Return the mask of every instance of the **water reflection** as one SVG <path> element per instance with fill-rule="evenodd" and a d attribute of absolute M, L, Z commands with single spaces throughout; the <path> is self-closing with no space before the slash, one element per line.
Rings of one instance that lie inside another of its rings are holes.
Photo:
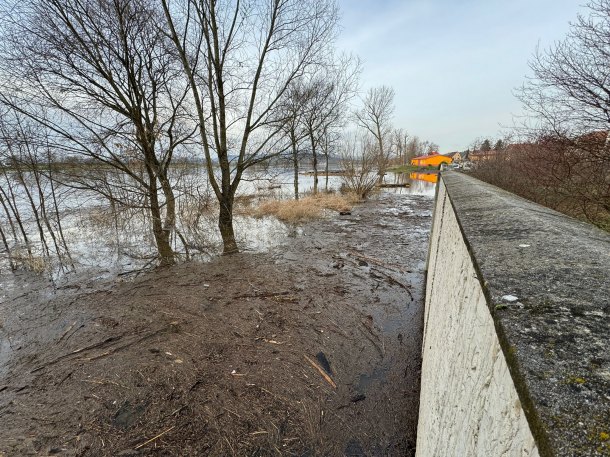
<path fill-rule="evenodd" d="M 396 193 L 410 195 L 415 195 L 434 196 L 436 184 L 438 180 L 438 175 L 430 173 L 393 173 L 390 175 L 386 176 L 386 182 L 390 182 L 393 184 L 405 184 L 409 187 L 401 187 L 384 190 Z"/>
<path fill-rule="evenodd" d="M 424 181 L 437 184 L 438 180 L 438 174 L 436 173 L 420 173 L 414 172 L 410 174 L 410 179 Z"/>

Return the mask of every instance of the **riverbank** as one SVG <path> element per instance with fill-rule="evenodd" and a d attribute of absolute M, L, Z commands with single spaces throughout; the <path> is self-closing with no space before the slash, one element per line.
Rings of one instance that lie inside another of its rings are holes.
<path fill-rule="evenodd" d="M 84 281 L 57 291 L 50 297 L 32 291 L 0 304 L 2 338 L 0 348 L 0 452 L 8 456 L 44 453 L 66 456 L 191 455 L 413 455 L 419 393 L 424 267 L 432 204 L 431 196 L 384 194 L 354 208 L 350 214 L 296 226 L 293 238 L 265 253 L 247 253 L 219 258 L 207 264 L 186 263 L 140 276 L 132 281 Z"/>

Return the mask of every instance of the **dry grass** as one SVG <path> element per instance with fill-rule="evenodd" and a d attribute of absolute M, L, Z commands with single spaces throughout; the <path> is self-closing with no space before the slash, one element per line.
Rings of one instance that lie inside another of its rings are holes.
<path fill-rule="evenodd" d="M 317 194 L 319 195 L 305 197 L 298 200 L 272 200 L 264 202 L 254 209 L 251 214 L 256 217 L 270 216 L 274 216 L 280 220 L 292 223 L 307 221 L 323 217 L 327 210 L 339 212 L 350 211 L 354 204 L 359 200 L 351 195 L 325 194 Z"/>
<path fill-rule="evenodd" d="M 17 252 L 12 257 L 15 264 L 26 270 L 36 273 L 40 274 L 46 271 L 49 266 L 47 260 L 43 257 L 30 254 Z"/>

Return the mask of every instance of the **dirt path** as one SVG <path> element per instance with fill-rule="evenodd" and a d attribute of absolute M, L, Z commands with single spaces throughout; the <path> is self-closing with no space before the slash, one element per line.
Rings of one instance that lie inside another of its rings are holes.
<path fill-rule="evenodd" d="M 429 197 L 382 194 L 379 199 L 357 206 L 352 214 L 304 225 L 302 233 L 274 252 L 223 257 L 209 264 L 190 263 L 155 272 L 128 282 L 79 284 L 72 289 L 58 291 L 51 299 L 31 293 L 0 305 L 0 455 L 122 456 L 329 455 L 412 455 L 414 447 L 418 401 L 422 315 L 423 274 L 432 203 Z"/>

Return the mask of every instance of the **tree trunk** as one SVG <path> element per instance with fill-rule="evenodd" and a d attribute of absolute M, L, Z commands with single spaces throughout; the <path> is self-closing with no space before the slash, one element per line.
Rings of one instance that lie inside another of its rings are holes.
<path fill-rule="evenodd" d="M 18 208 L 13 187 L 5 173 L 6 183 L 9 191 L 10 197 L 4 191 L 0 186 L 0 193 L 4 194 L 5 199 L 9 206 L 21 233 L 22 237 L 27 249 L 28 254 L 31 258 L 32 254 L 31 245 L 22 221 Z M 17 243 L 17 238 L 15 235 L 15 243 Z M 11 221 L 11 219 L 7 212 L 7 216 Z"/>
<path fill-rule="evenodd" d="M 309 133 L 311 146 L 312 158 L 313 171 L 314 175 L 313 192 L 315 196 L 318 192 L 318 179 L 317 160 L 316 143 L 312 133 L 311 128 Z"/>
<path fill-rule="evenodd" d="M 329 172 L 329 159 L 328 152 L 325 152 L 325 192 L 329 193 L 328 192 Z"/>
<path fill-rule="evenodd" d="M 13 262 L 11 251 L 6 237 L 1 225 L 0 226 L 0 236 L 1 238 L 6 251 L 9 262 L 10 269 L 13 271 L 16 269 L 15 265 Z"/>
<path fill-rule="evenodd" d="M 156 179 L 153 172 L 149 168 L 149 185 L 150 211 L 152 219 L 152 223 L 153 233 L 157 247 L 159 258 L 160 258 L 161 266 L 167 266 L 175 264 L 175 255 L 170 243 L 170 230 L 166 230 L 162 223 L 161 210 L 158 195 L 158 191 Z"/>
<path fill-rule="evenodd" d="M 23 172 L 20 168 L 17 168 L 18 177 L 30 205 L 31 211 L 37 226 L 40 239 L 43 250 L 43 257 L 45 257 L 45 252 L 47 258 L 50 257 L 50 251 L 45 236 L 42 222 L 34 200 L 30 190 L 26 182 Z"/>
<path fill-rule="evenodd" d="M 46 207 L 46 198 L 43 189 L 43 185 L 41 181 L 40 172 L 34 158 L 30 156 L 30 160 L 29 167 L 31 171 L 31 175 L 34 177 L 38 199 L 41 217 L 53 242 L 59 263 L 62 269 L 64 266 L 62 257 L 62 253 L 53 229 L 48 218 Z"/>
<path fill-rule="evenodd" d="M 377 135 L 379 151 L 378 162 L 378 183 L 382 183 L 384 178 L 386 166 L 385 159 L 384 151 L 383 138 L 380 126 L 377 123 Z"/>
<path fill-rule="evenodd" d="M 298 151 L 295 137 L 293 133 L 291 133 L 292 153 L 293 158 L 294 180 L 294 190 L 295 200 L 299 200 L 299 170 L 298 155 Z"/>
<path fill-rule="evenodd" d="M 14 241 L 16 244 L 18 239 L 15 227 L 10 213 L 4 201 L 3 193 L 4 194 L 2 187 L 1 189 L 0 187 L 0 204 L 3 208 L 10 226 Z"/>
<path fill-rule="evenodd" d="M 174 194 L 170 183 L 165 171 L 163 171 L 159 178 L 163 194 L 164 194 L 166 211 L 165 218 L 163 226 L 164 227 L 164 231 L 168 232 L 168 239 L 170 234 L 174 231 L 175 227 L 176 213 L 176 202 Z"/>
<path fill-rule="evenodd" d="M 314 195 L 318 193 L 318 180 L 317 161 L 317 155 L 314 149 L 313 154 L 313 158 L 314 178 L 314 184 L 313 191 Z"/>
<path fill-rule="evenodd" d="M 233 196 L 230 192 L 225 194 L 224 191 L 219 200 L 220 206 L 218 225 L 223 243 L 223 255 L 233 254 L 239 252 L 239 250 L 235 239 L 232 215 L 233 217 Z"/>
<path fill-rule="evenodd" d="M 53 171 L 53 164 L 49 153 L 47 160 L 49 182 L 51 190 L 51 194 L 53 201 L 53 205 L 55 213 L 55 217 L 59 235 L 65 252 L 69 260 L 73 270 L 75 269 L 74 263 L 72 258 L 66 241 L 64 235 L 61 220 L 59 207 L 57 199 L 56 187 L 55 186 Z"/>

